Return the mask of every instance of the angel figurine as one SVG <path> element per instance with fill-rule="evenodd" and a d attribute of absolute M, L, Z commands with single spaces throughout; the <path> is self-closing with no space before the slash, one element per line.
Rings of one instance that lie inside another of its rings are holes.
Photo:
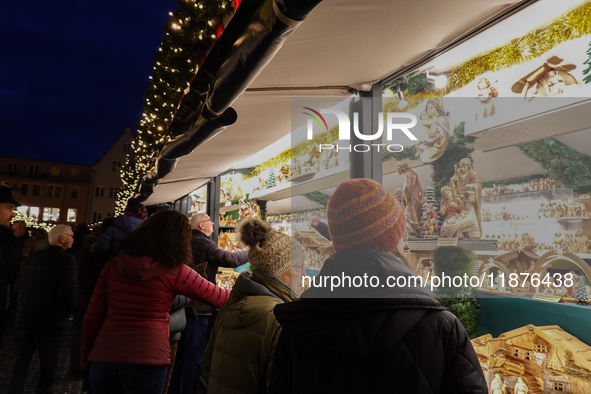
<path fill-rule="evenodd" d="M 496 88 L 491 85 L 490 81 L 486 78 L 480 78 L 477 85 L 476 98 L 480 104 L 476 114 L 475 120 L 477 121 L 496 114 L 495 104 L 493 98 L 498 96 L 498 92 Z"/>

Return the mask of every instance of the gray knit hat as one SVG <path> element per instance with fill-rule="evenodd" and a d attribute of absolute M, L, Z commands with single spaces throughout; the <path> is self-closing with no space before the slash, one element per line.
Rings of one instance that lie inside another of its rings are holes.
<path fill-rule="evenodd" d="M 254 267 L 272 276 L 279 277 L 293 266 L 303 262 L 306 257 L 306 251 L 300 243 L 288 235 L 279 232 L 271 228 L 268 224 L 261 220 L 256 218 L 248 218 L 243 220 L 239 223 L 237 231 L 240 241 L 249 247 L 249 251 L 248 255 L 250 264 Z"/>

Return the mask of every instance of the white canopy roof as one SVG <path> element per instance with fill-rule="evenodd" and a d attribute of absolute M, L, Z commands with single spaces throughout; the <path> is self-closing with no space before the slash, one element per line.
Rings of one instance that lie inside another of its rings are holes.
<path fill-rule="evenodd" d="M 485 2 L 469 0 L 440 0 L 436 1 L 380 0 L 362 2 L 357 0 L 324 0 L 298 28 L 250 87 L 233 105 L 238 114 L 237 122 L 196 149 L 190 154 L 179 159 L 175 170 L 159 182 L 146 204 L 174 201 L 207 182 L 210 178 L 230 169 L 291 132 L 291 98 L 296 97 L 344 97 L 351 94 L 348 89 L 368 90 L 372 84 L 421 59 L 431 51 L 454 42 L 467 33 L 488 22 L 519 1 L 511 0 L 489 0 Z"/>

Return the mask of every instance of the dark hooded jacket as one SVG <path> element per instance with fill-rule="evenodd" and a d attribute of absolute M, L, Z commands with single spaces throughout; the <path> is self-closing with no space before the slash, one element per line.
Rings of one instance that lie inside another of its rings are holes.
<path fill-rule="evenodd" d="M 274 312 L 283 329 L 276 349 L 270 393 L 297 393 L 404 393 L 487 393 L 487 386 L 475 352 L 461 323 L 423 288 L 411 286 L 399 288 L 385 286 L 388 276 L 409 278 L 414 275 L 402 262 L 389 253 L 368 249 L 355 249 L 338 253 L 328 258 L 318 276 L 379 276 L 380 284 L 376 286 L 331 289 L 314 287 L 304 292 L 301 300 L 288 304 L 277 305 Z"/>
<path fill-rule="evenodd" d="M 76 296 L 76 286 L 75 275 L 76 271 L 72 257 L 61 246 L 49 245 L 46 249 L 32 253 L 23 262 L 15 285 L 17 293 L 17 305 L 15 321 L 15 328 L 23 330 L 52 330 L 64 328 L 68 321 L 69 314 L 74 311 Z"/>
<path fill-rule="evenodd" d="M 280 327 L 273 313 L 273 309 L 276 305 L 291 301 L 291 289 L 282 281 L 259 270 L 255 270 L 254 275 L 244 271 L 237 279 L 228 300 L 221 309 L 214 326 L 210 340 L 207 345 L 201 368 L 204 381 L 208 383 L 208 394 L 231 394 L 263 393 L 267 391 L 275 346 L 280 332 Z"/>
<path fill-rule="evenodd" d="M 200 264 L 207 262 L 205 274 L 207 280 L 215 284 L 215 278 L 219 267 L 231 268 L 235 268 L 248 262 L 248 251 L 234 253 L 221 249 L 217 244 L 201 231 L 197 230 L 192 230 L 192 238 L 191 242 L 193 261 L 192 268 Z M 196 302 L 188 305 L 186 309 L 187 313 L 196 320 L 198 315 L 211 315 L 212 312 L 210 307 L 201 303 Z"/>
<path fill-rule="evenodd" d="M 130 215 L 123 215 L 115 218 L 112 225 L 102 234 L 101 234 L 96 243 L 92 248 L 92 254 L 106 254 L 108 258 L 114 258 L 118 253 L 118 246 L 120 241 L 133 231 L 141 224 L 142 220 Z"/>
<path fill-rule="evenodd" d="M 136 257 L 121 254 L 110 260 L 102 271 L 84 317 L 81 344 L 81 367 L 86 367 L 89 361 L 130 364 L 151 365 L 168 365 L 170 361 L 169 336 L 169 311 L 178 293 L 219 308 L 228 297 L 229 291 L 215 286 L 185 265 L 173 268 L 166 267 L 148 257 Z"/>

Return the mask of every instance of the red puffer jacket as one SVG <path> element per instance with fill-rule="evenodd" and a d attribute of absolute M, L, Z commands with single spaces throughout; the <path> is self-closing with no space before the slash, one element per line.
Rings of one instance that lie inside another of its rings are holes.
<path fill-rule="evenodd" d="M 166 365 L 170 363 L 169 339 L 168 335 L 169 309 L 178 293 L 219 308 L 229 296 L 229 291 L 215 286 L 206 280 L 186 265 L 174 268 L 165 267 L 147 257 L 137 257 L 120 254 L 108 262 L 102 271 L 84 318 L 81 342 L 81 364 L 84 369 L 91 361 L 98 362 L 150 365 Z"/>

